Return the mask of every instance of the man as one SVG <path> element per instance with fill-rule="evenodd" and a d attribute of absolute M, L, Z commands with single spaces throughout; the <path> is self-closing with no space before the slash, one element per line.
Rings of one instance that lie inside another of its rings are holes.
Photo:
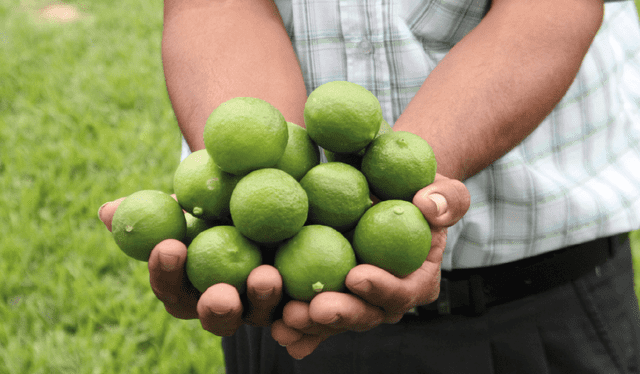
<path fill-rule="evenodd" d="M 204 328 L 223 338 L 227 372 L 356 372 L 449 373 L 639 372 L 637 303 L 633 290 L 629 246 L 623 235 L 640 226 L 640 129 L 639 92 L 640 34 L 633 2 L 603 4 L 602 0 L 386 1 L 374 2 L 320 1 L 194 1 L 165 0 L 163 59 L 168 90 L 181 130 L 191 150 L 202 149 L 202 130 L 208 114 L 221 103 L 234 96 L 257 96 L 275 105 L 288 121 L 303 125 L 302 109 L 308 92 L 326 81 L 348 80 L 365 86 L 380 99 L 385 119 L 396 129 L 416 133 L 431 143 L 438 161 L 439 179 L 413 199 L 435 229 L 433 248 L 423 267 L 403 280 L 364 264 L 352 270 L 346 281 L 351 294 L 324 293 L 310 303 L 290 302 L 281 308 L 281 279 L 274 268 L 262 265 L 250 275 L 245 308 L 233 288 L 219 283 L 199 296 L 184 278 L 185 247 L 171 240 L 156 246 L 149 260 L 152 288 L 169 313 L 179 318 L 199 318 Z M 100 213 L 106 222 L 118 204 L 108 204 Z"/>

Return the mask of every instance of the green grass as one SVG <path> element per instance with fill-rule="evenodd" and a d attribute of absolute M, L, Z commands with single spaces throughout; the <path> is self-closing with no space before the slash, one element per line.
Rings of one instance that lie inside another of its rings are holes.
<path fill-rule="evenodd" d="M 34 21 L 29 12 L 43 1 L 0 0 L 0 181 L 0 374 L 43 373 L 223 373 L 220 339 L 204 331 L 198 321 L 181 321 L 170 316 L 150 290 L 146 264 L 131 260 L 122 254 L 97 218 L 97 209 L 104 202 L 143 189 L 159 189 L 171 193 L 171 178 L 179 162 L 180 134 L 166 93 L 160 57 L 162 1 L 141 0 L 137 1 L 75 2 L 89 17 L 71 24 L 44 24 Z M 640 254 L 640 231 L 634 236 L 634 251 Z"/>
<path fill-rule="evenodd" d="M 0 313 L 0 373 L 214 373 L 224 371 L 219 338 L 203 330 L 198 321 L 182 321 L 171 317 L 151 292 L 145 263 L 130 260 L 120 252 L 108 232 L 97 218 L 97 209 L 104 202 L 144 188 L 171 192 L 172 175 L 179 161 L 180 135 L 166 92 L 160 57 L 162 1 L 133 1 L 85 2 L 81 10 L 91 17 L 69 24 L 43 24 L 33 21 L 26 5 L 35 6 L 34 1 L 17 6 L 15 1 L 1 0 L 0 6 L 0 107 Z"/>

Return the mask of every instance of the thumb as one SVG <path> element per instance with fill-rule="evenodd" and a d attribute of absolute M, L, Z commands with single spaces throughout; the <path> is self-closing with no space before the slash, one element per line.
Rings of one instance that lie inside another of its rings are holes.
<path fill-rule="evenodd" d="M 99 209 L 98 214 L 99 219 L 103 222 L 109 231 L 113 230 L 112 229 L 112 224 L 113 216 L 117 208 L 120 204 L 125 198 L 123 197 L 114 201 L 103 204 Z"/>
<path fill-rule="evenodd" d="M 419 193 L 414 196 L 413 204 L 417 206 L 430 223 L 437 220 L 441 216 L 445 215 L 448 209 L 448 203 L 446 197 L 439 193 L 424 190 L 422 194 Z"/>
<path fill-rule="evenodd" d="M 439 175 L 437 175 L 436 180 L 431 184 L 417 192 L 413 199 L 413 204 L 417 206 L 431 225 L 439 227 L 448 227 L 453 225 L 459 221 L 469 209 L 470 203 L 470 194 L 466 187 L 462 182 Z"/>

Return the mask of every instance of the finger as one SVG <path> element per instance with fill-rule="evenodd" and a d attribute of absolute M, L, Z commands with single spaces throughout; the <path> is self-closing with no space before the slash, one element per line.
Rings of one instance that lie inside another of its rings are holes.
<path fill-rule="evenodd" d="M 319 325 L 312 320 L 309 311 L 309 304 L 301 301 L 292 300 L 284 306 L 282 318 L 283 322 L 288 326 L 306 334 L 318 334 L 326 330 L 326 326 Z"/>
<path fill-rule="evenodd" d="M 352 292 L 371 304 L 382 308 L 388 313 L 394 314 L 403 313 L 416 306 L 426 304 L 435 300 L 439 292 L 440 280 L 440 265 L 426 260 L 420 268 L 404 278 L 398 278 L 386 271 L 375 266 L 365 264 L 356 266 L 348 274 L 345 283 Z"/>
<path fill-rule="evenodd" d="M 314 323 L 309 314 L 309 304 L 301 301 L 293 300 L 285 304 L 283 311 L 283 317 L 282 319 L 286 325 L 287 325 L 298 330 L 302 330 L 311 327 Z"/>
<path fill-rule="evenodd" d="M 300 360 L 312 353 L 318 346 L 321 342 L 325 340 L 328 336 L 320 335 L 304 335 L 301 339 L 291 344 L 286 346 L 286 348 L 290 356 L 291 356 L 295 359 Z"/>
<path fill-rule="evenodd" d="M 197 308 L 198 316 L 204 329 L 218 336 L 230 336 L 234 334 L 238 327 L 242 326 L 242 305 L 238 291 L 234 286 L 223 283 L 218 283 L 208 288 L 202 295 L 197 304 Z"/>
<path fill-rule="evenodd" d="M 332 328 L 317 323 L 312 320 L 310 314 L 309 304 L 301 301 L 292 300 L 285 305 L 283 311 L 283 321 L 286 325 L 299 331 L 305 334 L 310 334 L 315 335 L 327 333 Z"/>
<path fill-rule="evenodd" d="M 282 346 L 287 346 L 296 342 L 301 339 L 304 335 L 302 332 L 291 327 L 286 325 L 282 319 L 280 319 L 275 321 L 271 326 L 271 334 L 274 339 Z"/>
<path fill-rule="evenodd" d="M 448 228 L 444 227 L 431 227 L 431 247 L 426 259 L 429 262 L 435 264 L 441 264 L 443 256 L 447 241 Z"/>
<path fill-rule="evenodd" d="M 187 278 L 184 270 L 187 254 L 187 247 L 180 241 L 173 239 L 167 239 L 155 246 L 150 255 L 148 265 L 151 287 L 156 297 L 164 303 L 167 311 L 176 318 L 187 319 L 197 318 L 197 314 L 196 307 L 200 294 L 190 283 Z"/>
<path fill-rule="evenodd" d="M 249 302 L 249 309 L 245 317 L 245 321 L 250 324 L 258 326 L 266 326 L 271 322 L 273 314 L 282 297 L 282 279 L 277 269 L 269 265 L 261 265 L 254 269 L 250 274 L 247 280 L 247 295 Z"/>
<path fill-rule="evenodd" d="M 419 208 L 425 217 L 431 223 L 437 220 L 440 215 L 445 213 L 448 209 L 448 204 L 446 198 L 442 195 L 436 192 L 428 193 L 430 192 L 423 189 L 424 193 L 422 194 L 418 193 L 414 196 L 413 203 L 415 205 Z"/>
<path fill-rule="evenodd" d="M 103 222 L 109 231 L 113 230 L 112 229 L 112 224 L 113 216 L 116 210 L 119 205 L 125 198 L 125 196 L 114 201 L 105 203 L 99 208 L 98 215 L 99 219 Z"/>
<path fill-rule="evenodd" d="M 413 200 L 413 204 L 417 206 L 422 212 L 429 223 L 436 226 L 447 227 L 451 226 L 460 220 L 468 210 L 470 205 L 470 195 L 465 185 L 460 181 L 437 175 L 435 182 L 417 192 Z"/>
<path fill-rule="evenodd" d="M 364 331 L 368 330 L 382 323 L 385 317 L 383 311 L 379 308 L 365 302 L 361 299 L 355 296 L 346 293 L 338 292 L 323 292 L 314 297 L 310 303 L 309 312 L 311 319 L 316 323 L 329 326 L 335 329 L 341 330 Z"/>

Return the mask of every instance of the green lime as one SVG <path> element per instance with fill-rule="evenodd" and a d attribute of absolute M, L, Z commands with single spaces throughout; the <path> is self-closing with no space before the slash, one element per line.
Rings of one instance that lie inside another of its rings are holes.
<path fill-rule="evenodd" d="M 192 153 L 179 164 L 174 175 L 173 185 L 177 200 L 184 210 L 197 217 L 211 220 L 221 218 L 229 215 L 229 203 L 232 192 L 240 177 L 223 171 L 214 163 L 206 150 L 202 149 Z"/>
<path fill-rule="evenodd" d="M 338 162 L 330 162 L 314 166 L 299 182 L 307 194 L 309 202 L 309 215 L 308 219 L 310 223 L 325 225 L 342 232 L 352 229 L 363 214 L 372 204 L 367 180 L 361 172 L 352 166 Z"/>
<path fill-rule="evenodd" d="M 320 156 L 318 147 L 311 139 L 308 135 L 306 129 L 291 122 L 287 122 L 288 128 L 288 142 L 284 153 L 274 167 L 288 173 L 299 181 L 307 172 L 311 168 L 319 164 L 320 160 Z"/>
<path fill-rule="evenodd" d="M 223 103 L 212 112 L 206 123 L 203 136 L 206 149 L 214 161 L 223 171 L 241 176 L 255 169 L 273 167 L 284 153 L 288 139 L 288 131 L 285 119 L 277 109 L 267 102 L 258 98 L 244 97 L 236 97 Z"/>
<path fill-rule="evenodd" d="M 267 168 L 254 171 L 248 174 L 239 181 L 232 194 L 230 202 L 231 217 L 234 224 L 242 234 L 252 240 L 262 243 L 274 243 L 292 237 L 303 227 L 308 215 L 308 196 L 298 182 L 286 172 L 278 169 Z"/>
<path fill-rule="evenodd" d="M 186 225 L 187 229 L 186 234 L 184 241 L 185 245 L 189 245 L 198 234 L 208 229 L 216 226 L 227 225 L 232 225 L 230 218 L 226 217 L 212 220 L 208 220 L 196 217 L 187 212 L 185 212 Z"/>
<path fill-rule="evenodd" d="M 186 222 L 182 208 L 172 196 L 161 191 L 151 190 L 142 190 L 132 194 L 122 201 L 114 214 L 112 224 L 112 232 L 114 239 L 122 251 L 129 256 L 140 261 L 148 261 L 151 252 L 156 245 L 166 239 L 184 240 L 186 232 Z"/>
<path fill-rule="evenodd" d="M 340 162 L 345 163 L 354 167 L 360 170 L 362 161 L 362 157 L 365 155 L 366 148 L 365 148 L 356 153 L 336 153 L 325 149 L 323 150 L 328 161 L 331 162 Z M 392 128 L 384 118 L 381 123 L 380 128 L 374 139 L 386 133 L 393 132 Z"/>
<path fill-rule="evenodd" d="M 327 226 L 317 225 L 310 225 L 302 228 L 299 233 L 287 241 L 277 249 L 274 262 L 275 266 L 281 274 L 285 293 L 296 300 L 309 301 L 320 292 L 329 291 L 343 291 L 345 287 L 344 282 L 349 271 L 356 266 L 356 257 L 349 241 L 337 231 Z"/>
<path fill-rule="evenodd" d="M 397 131 L 382 135 L 374 140 L 367 149 L 363 158 L 361 168 L 369 183 L 373 194 L 382 200 L 397 199 L 411 201 L 417 192 L 434 181 L 437 167 L 436 159 L 433 151 L 429 144 L 419 136 L 409 132 Z"/>
<path fill-rule="evenodd" d="M 355 83 L 344 81 L 333 81 L 322 85 L 313 90 L 307 99 L 304 109 L 305 124 L 309 135 L 318 145 L 327 150 L 338 153 L 355 153 L 366 147 L 374 138 L 378 131 L 382 120 L 382 111 L 379 101 L 370 91 Z"/>
<path fill-rule="evenodd" d="M 403 200 L 388 200 L 376 204 L 366 212 L 359 221 L 353 233 L 353 247 L 358 257 L 362 262 L 380 267 L 399 277 L 404 277 L 418 269 L 425 261 L 431 246 L 431 230 L 421 211 L 415 205 Z"/>
<path fill-rule="evenodd" d="M 204 231 L 197 236 L 188 247 L 185 267 L 188 279 L 201 293 L 214 284 L 225 283 L 235 286 L 240 294 L 246 290 L 246 281 L 251 271 L 261 264 L 262 259 L 259 247 L 239 233 L 234 226 L 217 226 Z"/>

